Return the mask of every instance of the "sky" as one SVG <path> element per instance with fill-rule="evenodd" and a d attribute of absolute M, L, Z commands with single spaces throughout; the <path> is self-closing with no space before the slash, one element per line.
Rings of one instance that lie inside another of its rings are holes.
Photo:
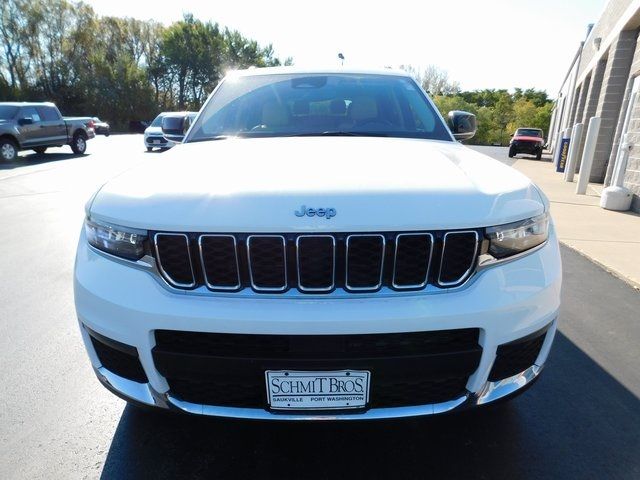
<path fill-rule="evenodd" d="M 339 51 L 345 55 L 345 66 L 360 67 L 394 67 L 410 64 L 420 69 L 432 64 L 448 72 L 450 79 L 458 81 L 463 90 L 491 88 L 535 88 L 545 90 L 554 98 L 580 42 L 586 35 L 588 23 L 595 23 L 604 9 L 607 0 L 450 0 L 446 1 L 414 0 L 370 1 L 326 0 L 315 1 L 265 0 L 221 1 L 211 0 L 155 1 L 143 0 L 87 0 L 98 14 L 156 20 L 167 25 L 189 13 L 202 20 L 211 20 L 240 32 L 264 45 L 272 43 L 279 58 L 293 57 L 294 63 L 300 66 L 321 66 L 336 65 Z"/>

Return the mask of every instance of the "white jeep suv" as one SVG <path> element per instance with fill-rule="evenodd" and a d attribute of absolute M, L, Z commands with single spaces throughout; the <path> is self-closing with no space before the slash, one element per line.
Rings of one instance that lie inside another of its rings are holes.
<path fill-rule="evenodd" d="M 451 112 L 448 127 L 422 89 L 403 71 L 249 69 L 228 75 L 213 92 L 187 134 L 183 145 L 106 183 L 88 203 L 75 266 L 75 302 L 82 336 L 96 375 L 107 388 L 131 403 L 206 415 L 259 419 L 372 419 L 434 414 L 490 403 L 521 391 L 540 375 L 553 341 L 560 302 L 561 264 L 558 245 L 546 198 L 524 175 L 455 141 L 473 135 L 476 118 L 464 112 Z"/>

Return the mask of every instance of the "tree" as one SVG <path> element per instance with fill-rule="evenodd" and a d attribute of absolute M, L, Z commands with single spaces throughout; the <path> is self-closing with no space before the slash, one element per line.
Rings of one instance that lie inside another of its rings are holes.
<path fill-rule="evenodd" d="M 110 120 L 115 129 L 122 128 L 129 120 L 150 119 L 160 111 L 182 108 L 198 109 L 228 68 L 281 65 L 281 61 L 275 54 L 272 45 L 263 46 L 238 32 L 220 28 L 217 23 L 201 21 L 188 14 L 180 21 L 166 27 L 157 22 L 115 17 L 98 17 L 89 5 L 80 1 L 56 0 L 4 0 L 0 5 L 0 100 L 54 100 L 65 114 L 100 116 Z M 290 64 L 292 59 L 285 59 L 284 64 Z"/>
<path fill-rule="evenodd" d="M 553 103 L 548 99 L 545 91 L 515 89 L 512 94 L 505 90 L 485 89 L 487 90 L 469 91 L 462 92 L 452 95 L 439 95 L 434 97 L 434 102 L 444 116 L 450 110 L 465 110 L 475 114 L 477 118 L 478 129 L 475 136 L 470 142 L 477 144 L 506 144 L 508 139 L 507 132 L 512 131 L 519 127 L 531 127 L 545 129 L 549 126 Z"/>
<path fill-rule="evenodd" d="M 212 90 L 222 76 L 225 50 L 225 39 L 217 24 L 209 22 L 204 23 L 187 13 L 184 19 L 171 25 L 164 33 L 161 51 L 168 73 L 174 75 L 177 83 L 177 102 L 179 108 L 185 108 L 188 104 L 199 107 L 203 100 L 205 93 Z"/>
<path fill-rule="evenodd" d="M 9 89 L 17 94 L 19 90 L 27 87 L 27 72 L 29 68 L 29 59 L 25 54 L 25 43 L 27 39 L 27 18 L 23 13 L 26 8 L 26 2 L 19 0 L 5 0 L 0 5 L 0 34 L 3 44 L 3 58 L 0 64 L 0 79 L 11 88 Z"/>
<path fill-rule="evenodd" d="M 425 91 L 434 96 L 441 95 L 450 95 L 460 93 L 460 87 L 458 82 L 450 80 L 447 72 L 434 65 L 429 65 L 421 74 L 416 68 L 411 65 L 402 65 L 399 67 L 412 75 L 420 84 Z"/>
<path fill-rule="evenodd" d="M 460 92 L 460 87 L 458 82 L 450 80 L 447 72 L 438 68 L 434 65 L 429 65 L 422 74 L 421 78 L 421 82 L 423 89 L 433 95 L 452 95 Z"/>

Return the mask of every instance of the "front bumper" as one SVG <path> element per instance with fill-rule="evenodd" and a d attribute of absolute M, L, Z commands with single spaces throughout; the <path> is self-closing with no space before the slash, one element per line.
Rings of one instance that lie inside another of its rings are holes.
<path fill-rule="evenodd" d="M 532 154 L 536 154 L 542 151 L 543 147 L 541 143 L 536 142 L 522 141 L 515 141 L 510 145 L 515 151 L 519 153 Z"/>
<path fill-rule="evenodd" d="M 172 148 L 176 144 L 160 135 L 149 135 L 151 136 L 144 135 L 144 143 L 146 148 Z"/>
<path fill-rule="evenodd" d="M 549 241 L 540 249 L 515 261 L 479 271 L 474 278 L 461 288 L 439 292 L 398 293 L 394 292 L 344 296 L 283 295 L 237 294 L 201 295 L 171 291 L 154 274 L 124 265 L 88 247 L 84 235 L 80 238 L 75 273 L 75 296 L 77 312 L 85 345 L 97 376 L 106 387 L 125 399 L 147 405 L 191 413 L 236 418 L 290 420 L 351 419 L 374 419 L 436 414 L 486 404 L 515 393 L 536 379 L 544 365 L 553 341 L 560 299 L 561 267 L 557 241 L 552 228 Z M 418 332 L 479 327 L 482 353 L 477 370 L 469 377 L 464 394 L 444 402 L 423 405 L 370 409 L 353 413 L 277 413 L 267 409 L 218 406 L 186 402 L 174 396 L 166 379 L 157 371 L 152 352 L 155 342 L 154 331 L 159 329 L 219 333 L 309 335 Z M 135 347 L 148 381 L 142 383 L 125 379 L 108 370 L 101 364 L 87 329 L 113 340 Z M 536 359 L 527 369 L 503 379 L 489 381 L 498 347 L 546 328 L 547 332 Z"/>
<path fill-rule="evenodd" d="M 252 420 L 295 420 L 299 421 L 346 420 L 375 420 L 423 416 L 461 411 L 474 407 L 488 404 L 512 396 L 532 384 L 538 377 L 543 367 L 535 364 L 521 373 L 500 381 L 486 383 L 483 389 L 477 394 L 469 392 L 462 396 L 447 402 L 414 406 L 369 409 L 364 412 L 332 414 L 284 413 L 272 412 L 264 409 L 215 406 L 185 402 L 173 397 L 170 393 L 162 393 L 155 390 L 150 383 L 138 383 L 119 376 L 101 367 L 94 367 L 94 371 L 102 384 L 114 394 L 128 401 L 145 406 L 150 406 L 185 413 L 219 417 Z M 553 340 L 552 334 L 547 341 L 547 354 Z M 555 332 L 555 322 L 552 328 Z"/>

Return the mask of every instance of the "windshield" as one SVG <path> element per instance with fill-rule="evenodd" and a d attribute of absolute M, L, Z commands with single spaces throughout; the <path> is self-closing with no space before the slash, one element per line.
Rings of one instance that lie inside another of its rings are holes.
<path fill-rule="evenodd" d="M 436 139 L 451 141 L 451 137 L 440 117 L 413 80 L 407 77 L 387 75 L 359 74 L 277 74 L 234 77 L 226 78 L 199 116 L 187 141 L 198 141 L 229 136 L 253 137 L 337 134 L 385 136 Z"/>
<path fill-rule="evenodd" d="M 518 129 L 515 135 L 519 136 L 542 137 L 542 131 L 541 131 L 537 129 Z"/>
<path fill-rule="evenodd" d="M 17 112 L 18 108 L 19 107 L 4 105 L 0 105 L 0 120 L 9 120 L 14 118 Z"/>
<path fill-rule="evenodd" d="M 160 127 L 162 123 L 162 119 L 164 116 L 164 114 L 159 114 L 153 121 L 150 126 L 153 127 Z"/>

